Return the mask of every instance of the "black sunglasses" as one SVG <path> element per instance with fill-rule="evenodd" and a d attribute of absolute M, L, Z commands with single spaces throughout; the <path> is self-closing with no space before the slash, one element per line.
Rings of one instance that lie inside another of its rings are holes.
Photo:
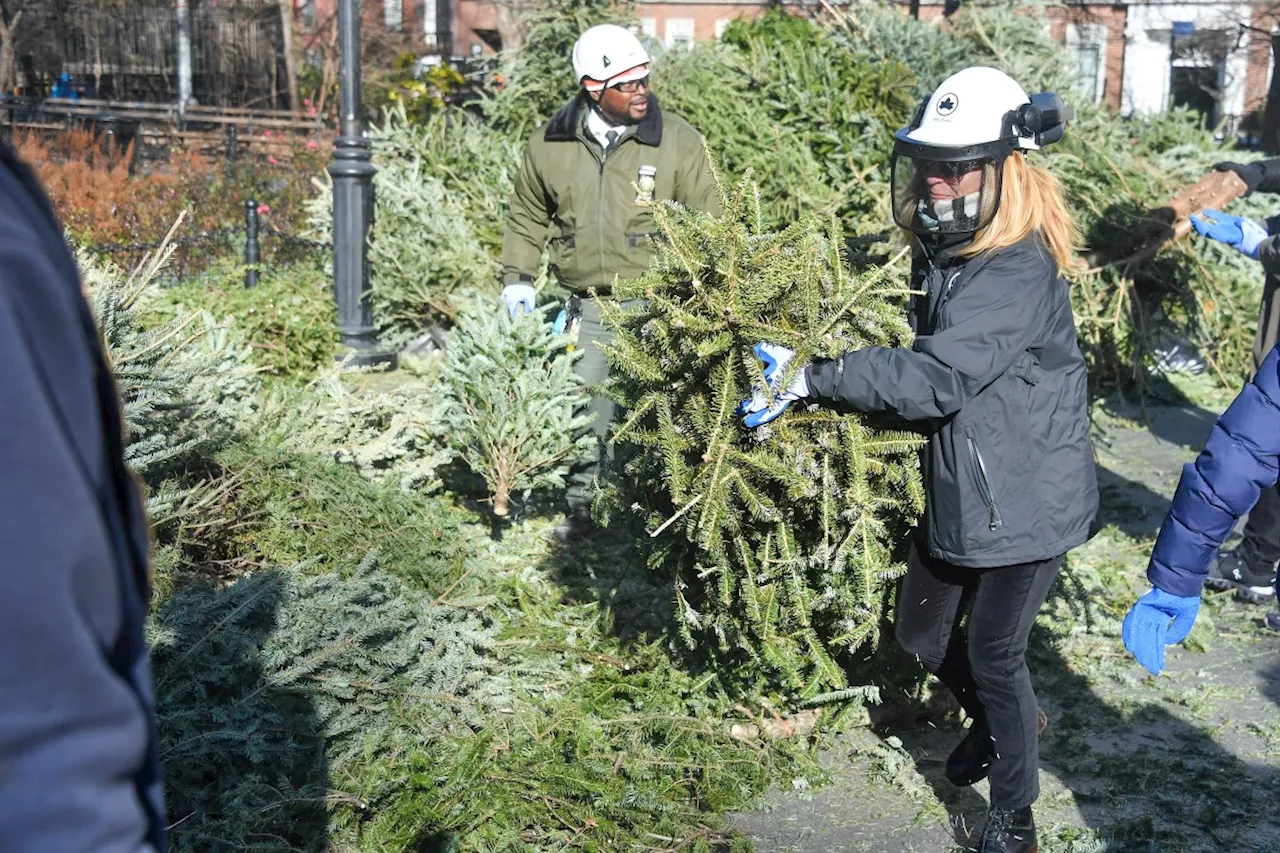
<path fill-rule="evenodd" d="M 633 94 L 637 92 L 642 88 L 649 89 L 649 76 L 638 79 L 615 84 L 609 87 L 614 89 L 623 94 Z"/>
<path fill-rule="evenodd" d="M 949 161 L 943 161 L 925 160 L 917 161 L 919 171 L 927 175 L 953 179 L 982 167 L 985 161 L 981 159 L 971 159 L 973 160 Z"/>

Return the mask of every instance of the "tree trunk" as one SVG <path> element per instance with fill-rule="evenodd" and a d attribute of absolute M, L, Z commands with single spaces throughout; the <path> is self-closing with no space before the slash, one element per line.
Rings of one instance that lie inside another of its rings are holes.
<path fill-rule="evenodd" d="M 22 18 L 23 12 L 19 10 L 7 25 L 0 16 L 0 93 L 9 93 L 14 87 L 14 67 L 15 49 L 14 44 L 15 32 Z"/>
<path fill-rule="evenodd" d="M 1274 154 L 1280 152 L 1280 34 L 1271 35 L 1271 46 L 1274 59 L 1272 74 L 1267 95 L 1264 115 L 1261 145 L 1266 152 Z"/>
<path fill-rule="evenodd" d="M 192 100 L 192 67 L 190 11 L 187 0 L 176 0 L 174 6 L 176 18 L 177 42 L 177 58 L 179 87 L 178 108 L 179 118 L 185 120 L 186 111 Z"/>
<path fill-rule="evenodd" d="M 289 109 L 296 115 L 300 107 L 300 101 L 298 87 L 298 71 L 293 39 L 294 31 L 293 0 L 278 0 L 281 19 L 283 44 L 289 104 Z"/>
<path fill-rule="evenodd" d="M 519 49 L 523 44 L 525 33 L 520 19 L 527 6 L 522 0 L 495 0 L 496 12 L 496 22 L 502 49 L 506 51 Z"/>
<path fill-rule="evenodd" d="M 1246 184 L 1232 171 L 1212 171 L 1197 183 L 1183 189 L 1162 207 L 1148 211 L 1147 218 L 1161 223 L 1165 226 L 1156 234 L 1147 239 L 1137 250 L 1124 257 L 1116 257 L 1114 250 L 1109 252 L 1107 246 L 1097 247 L 1080 260 L 1086 270 L 1097 270 L 1104 266 L 1115 265 L 1129 267 L 1154 257 L 1166 246 L 1190 233 L 1192 228 L 1189 216 L 1207 208 L 1222 209 L 1247 191 Z"/>
<path fill-rule="evenodd" d="M 329 94 L 337 77 L 337 26 L 329 26 L 322 66 L 322 77 L 320 89 L 314 105 L 317 115 L 324 117 Z"/>
<path fill-rule="evenodd" d="M 500 518 L 504 518 L 509 515 L 510 490 L 505 480 L 500 480 L 494 485 L 493 506 L 494 515 Z"/>

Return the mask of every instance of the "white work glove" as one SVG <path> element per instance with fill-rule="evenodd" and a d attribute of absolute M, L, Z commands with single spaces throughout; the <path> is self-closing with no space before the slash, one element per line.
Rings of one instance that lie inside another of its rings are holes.
<path fill-rule="evenodd" d="M 771 404 L 767 390 L 759 387 L 753 389 L 753 396 L 739 405 L 738 413 L 745 416 L 743 422 L 746 427 L 752 429 L 770 422 L 785 412 L 793 402 L 808 397 L 810 393 L 806 373 L 807 364 L 799 369 L 787 388 L 779 388 L 779 382 L 795 355 L 795 351 L 779 345 L 760 342 L 752 350 L 763 363 L 763 374 L 767 384 L 773 392 L 773 400 Z"/>
<path fill-rule="evenodd" d="M 521 314 L 528 314 L 533 312 L 535 308 L 536 293 L 533 286 L 524 282 L 520 282 L 506 285 L 501 292 L 501 298 L 510 316 L 515 317 Z"/>

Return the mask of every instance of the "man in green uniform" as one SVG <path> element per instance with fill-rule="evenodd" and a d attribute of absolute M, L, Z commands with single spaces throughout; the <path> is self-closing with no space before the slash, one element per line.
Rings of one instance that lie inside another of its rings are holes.
<path fill-rule="evenodd" d="M 701 137 L 686 121 L 662 112 L 648 85 L 649 57 L 636 36 L 616 25 L 600 25 L 584 31 L 573 47 L 573 66 L 582 90 L 531 137 L 512 194 L 503 245 L 503 302 L 512 314 L 534 309 L 533 283 L 544 248 L 549 246 L 551 272 L 566 302 L 582 353 L 575 371 L 592 387 L 609 377 L 602 346 L 610 339 L 590 289 L 607 296 L 615 280 L 636 277 L 646 270 L 652 258 L 655 227 L 649 202 L 668 199 L 719 216 L 722 206 Z M 572 466 L 567 492 L 568 516 L 554 533 L 564 543 L 591 531 L 590 511 L 614 406 L 608 399 L 594 395 L 589 405 L 597 451 Z"/>

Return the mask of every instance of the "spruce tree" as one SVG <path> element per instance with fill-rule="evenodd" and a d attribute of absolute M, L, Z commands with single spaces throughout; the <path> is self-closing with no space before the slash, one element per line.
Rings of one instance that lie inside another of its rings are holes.
<path fill-rule="evenodd" d="M 562 486 L 569 461 L 590 448 L 591 438 L 584 431 L 591 418 L 581 412 L 582 382 L 571 370 L 575 355 L 565 350 L 568 340 L 538 314 L 513 318 L 495 301 L 478 299 L 451 336 L 442 378 L 447 402 L 442 419 L 452 448 L 488 485 L 495 516 L 507 516 L 512 495 L 522 490 Z"/>
<path fill-rule="evenodd" d="M 618 335 L 607 353 L 615 372 L 614 394 L 627 411 L 613 434 L 616 443 L 635 446 L 623 468 L 621 500 L 643 513 L 658 547 L 654 558 L 675 566 L 678 620 L 686 642 L 747 665 L 739 675 L 765 678 L 796 700 L 818 701 L 849 685 L 839 655 L 876 641 L 886 593 L 908 528 L 924 507 L 914 451 L 922 442 L 913 432 L 876 428 L 865 417 L 812 406 L 795 406 L 781 418 L 753 432 L 743 428 L 736 407 L 764 377 L 751 346 L 765 340 L 796 349 L 795 365 L 868 346 L 905 346 L 911 336 L 901 307 L 890 303 L 901 263 L 858 274 L 849 270 L 838 225 L 805 216 L 780 233 L 764 231 L 757 188 L 748 178 L 731 191 L 722 220 L 672 205 L 654 207 L 662 238 L 655 262 L 643 277 L 617 285 L 604 313 Z M 623 309 L 623 300 L 643 300 L 641 308 Z"/>
<path fill-rule="evenodd" d="M 216 321 L 208 312 L 180 309 L 171 316 L 150 313 L 159 293 L 158 280 L 174 249 L 168 243 L 129 274 L 113 264 L 81 252 L 77 258 L 90 308 L 119 394 L 127 444 L 124 451 L 125 462 L 145 483 L 147 515 L 163 540 L 169 537 L 170 527 L 188 517 L 208 489 L 206 484 L 188 484 L 185 473 L 226 442 L 259 386 L 246 344 L 235 331 Z"/>

